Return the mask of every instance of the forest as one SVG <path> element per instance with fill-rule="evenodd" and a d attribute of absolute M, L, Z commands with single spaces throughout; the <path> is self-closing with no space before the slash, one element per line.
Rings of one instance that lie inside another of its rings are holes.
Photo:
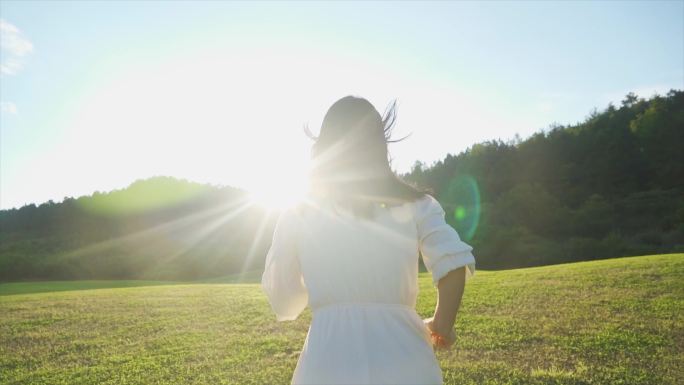
<path fill-rule="evenodd" d="M 684 252 L 684 90 L 670 90 L 665 96 L 655 95 L 646 100 L 629 92 L 617 107 L 611 104 L 601 111 L 595 109 L 580 123 L 566 126 L 555 124 L 524 139 L 493 140 L 473 145 L 466 150 L 429 165 L 417 161 L 410 172 L 399 176 L 408 182 L 431 190 L 445 209 L 447 222 L 473 247 L 479 269 L 505 269 L 634 255 Z M 186 280 L 218 277 L 262 268 L 278 213 L 247 204 L 247 192 L 233 187 L 208 185 L 162 176 L 136 181 L 123 189 L 0 211 L 0 281 L 43 279 L 156 279 Z"/>
<path fill-rule="evenodd" d="M 634 255 L 684 251 L 684 91 L 671 90 L 664 96 L 657 95 L 645 101 L 632 93 L 627 94 L 618 108 L 611 104 L 602 111 L 595 110 L 581 123 L 568 126 L 554 125 L 524 140 L 516 139 L 505 142 L 499 140 L 476 144 L 458 155 L 447 155 L 445 159 L 427 167 L 417 162 L 405 179 L 432 188 L 447 212 L 447 220 L 477 251 L 478 265 L 483 268 L 499 269 L 542 265 Z"/>

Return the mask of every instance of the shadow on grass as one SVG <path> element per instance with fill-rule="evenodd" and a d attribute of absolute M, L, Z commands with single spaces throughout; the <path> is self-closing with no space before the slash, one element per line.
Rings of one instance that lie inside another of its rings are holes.
<path fill-rule="evenodd" d="M 83 280 L 61 281 L 36 281 L 18 282 L 0 283 L 0 296 L 53 292 L 83 290 L 104 289 L 138 287 L 184 284 L 217 284 L 240 283 L 247 283 L 256 284 L 260 283 L 262 271 L 249 271 L 241 274 L 235 274 L 212 278 L 192 281 L 165 281 L 143 280 Z"/>
<path fill-rule="evenodd" d="M 126 280 L 75 280 L 73 281 L 38 281 L 22 282 L 0 283 L 0 296 L 14 295 L 64 291 L 101 289 L 136 287 L 149 286 L 170 285 L 179 284 L 188 282 L 164 281 Z"/>

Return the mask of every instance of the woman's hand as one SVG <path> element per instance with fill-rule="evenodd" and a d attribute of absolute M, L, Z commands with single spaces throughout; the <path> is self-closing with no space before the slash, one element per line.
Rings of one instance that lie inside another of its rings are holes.
<path fill-rule="evenodd" d="M 454 327 L 456 317 L 460 304 L 465 286 L 466 270 L 466 266 L 461 267 L 450 271 L 437 282 L 438 292 L 438 298 L 435 312 L 433 317 L 424 321 L 431 333 L 433 348 L 447 350 L 455 343 L 456 337 Z"/>
<path fill-rule="evenodd" d="M 431 334 L 432 344 L 434 349 L 439 350 L 448 350 L 455 343 L 456 337 L 455 331 L 453 327 L 446 330 L 442 330 L 445 328 L 440 328 L 435 322 L 434 317 L 424 320 L 424 322 Z"/>

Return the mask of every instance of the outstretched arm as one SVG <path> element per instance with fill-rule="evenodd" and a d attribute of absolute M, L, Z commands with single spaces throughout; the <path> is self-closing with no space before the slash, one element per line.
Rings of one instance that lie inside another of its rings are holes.
<path fill-rule="evenodd" d="M 308 292 L 304 282 L 297 250 L 297 229 L 298 223 L 292 211 L 283 211 L 280 216 L 275 226 L 272 244 L 266 256 L 265 269 L 262 275 L 261 286 L 267 297 L 276 316 L 277 321 L 288 321 L 295 320 L 308 304 Z"/>
<path fill-rule="evenodd" d="M 432 333 L 437 333 L 443 337 L 443 341 L 433 338 L 433 344 L 438 348 L 447 348 L 455 342 L 456 336 L 453 328 L 458 310 L 460 306 L 466 280 L 475 273 L 475 258 L 472 252 L 473 248 L 461 240 L 455 229 L 446 223 L 444 210 L 439 202 L 433 197 L 429 195 L 417 205 L 417 226 L 420 243 L 419 244 L 420 251 L 427 270 L 431 273 L 434 286 L 438 289 L 438 299 L 434 317 L 424 321 Z"/>
<path fill-rule="evenodd" d="M 445 338 L 443 344 L 438 347 L 447 348 L 455 342 L 454 324 L 464 291 L 466 278 L 465 273 L 465 266 L 464 266 L 451 271 L 438 281 L 438 299 L 435 311 L 434 316 L 428 326 L 430 330 L 436 332 Z"/>
<path fill-rule="evenodd" d="M 461 267 L 450 272 L 438 282 L 438 299 L 434 319 L 436 331 L 443 333 L 447 332 L 454 327 L 456 317 L 464 291 L 465 283 L 465 267 Z"/>

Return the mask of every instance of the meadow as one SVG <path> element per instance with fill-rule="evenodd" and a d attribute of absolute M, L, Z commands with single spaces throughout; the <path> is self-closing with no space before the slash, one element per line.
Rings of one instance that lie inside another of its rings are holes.
<path fill-rule="evenodd" d="M 0 384 L 288 384 L 312 317 L 309 308 L 294 322 L 277 322 L 258 283 L 259 274 L 251 274 L 247 282 L 232 278 L 202 282 L 101 281 L 10 283 L 0 284 Z M 500 271 L 479 271 L 468 283 L 455 328 L 459 337 L 453 350 L 437 352 L 447 384 L 677 384 L 684 374 L 684 253 L 632 257 Z M 432 315 L 437 295 L 426 272 L 420 274 L 420 292 L 416 311 L 424 318 Z"/>

